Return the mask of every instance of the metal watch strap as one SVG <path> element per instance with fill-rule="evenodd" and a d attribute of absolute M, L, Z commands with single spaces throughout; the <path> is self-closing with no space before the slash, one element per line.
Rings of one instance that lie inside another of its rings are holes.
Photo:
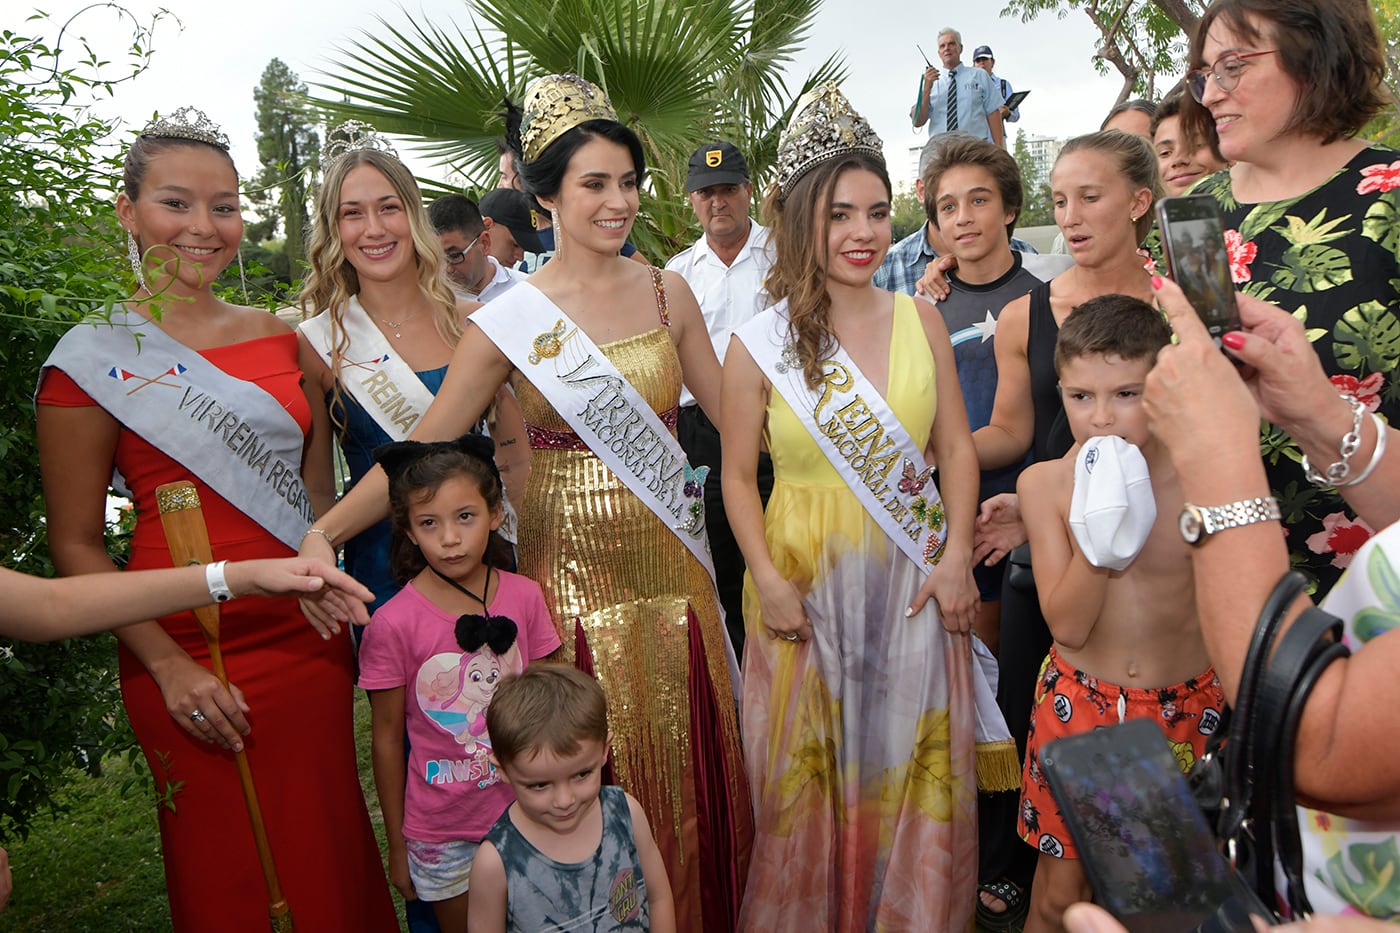
<path fill-rule="evenodd" d="M 1257 497 L 1238 501 L 1221 506 L 1199 507 L 1202 519 L 1202 530 L 1204 535 L 1211 535 L 1223 530 L 1271 520 L 1281 520 L 1282 516 L 1277 500 L 1273 497 Z"/>

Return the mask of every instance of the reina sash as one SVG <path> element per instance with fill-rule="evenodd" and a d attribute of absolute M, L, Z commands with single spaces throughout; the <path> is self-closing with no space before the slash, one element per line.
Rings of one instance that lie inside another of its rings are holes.
<path fill-rule="evenodd" d="M 589 337 L 538 289 L 524 280 L 507 294 L 475 311 L 469 318 L 531 382 L 597 457 L 672 531 L 714 580 L 714 572 L 705 528 L 703 491 L 706 468 L 692 469 L 681 446 L 658 415 Z"/>
<path fill-rule="evenodd" d="M 946 541 L 946 523 L 941 498 L 923 454 L 883 398 L 838 343 L 832 358 L 823 362 L 823 381 L 815 391 L 808 387 L 794 346 L 790 342 L 786 300 L 747 321 L 735 332 L 766 377 L 793 409 L 803 426 L 882 531 L 926 575 L 941 557 Z"/>
<path fill-rule="evenodd" d="M 406 440 L 435 397 L 408 364 L 396 354 L 383 334 L 373 323 L 356 297 L 352 295 L 340 322 L 347 342 L 339 349 L 341 386 L 370 416 L 392 441 Z M 326 310 L 299 324 L 298 328 L 331 370 L 337 352 L 330 312 Z M 518 540 L 518 515 L 508 499 L 503 496 L 500 535 L 513 545 Z"/>
<path fill-rule="evenodd" d="M 393 442 L 406 440 L 434 397 L 404 360 L 393 351 L 387 340 L 373 323 L 356 298 L 351 296 L 341 323 L 347 343 L 337 349 L 329 309 L 297 326 L 332 371 L 335 356 L 341 356 L 340 377 L 341 385 L 371 417 Z"/>
<path fill-rule="evenodd" d="M 838 343 L 833 357 L 823 362 L 823 381 L 816 390 L 809 388 L 791 339 L 785 299 L 734 331 L 774 388 L 787 401 L 806 430 L 876 524 L 924 576 L 941 557 L 946 543 L 946 519 L 938 490 L 922 452 L 884 399 Z M 978 787 L 985 791 L 1011 790 L 1020 787 L 1021 769 L 1014 742 L 996 703 L 997 661 L 976 635 L 971 638 L 973 694 L 976 711 L 976 764 Z"/>
<path fill-rule="evenodd" d="M 59 368 L 119 422 L 177 462 L 294 551 L 315 517 L 300 476 L 303 432 L 282 403 L 255 384 L 226 373 L 198 353 L 170 337 L 147 319 L 129 311 L 118 311 L 110 319 L 77 324 L 62 337 L 43 366 Z"/>

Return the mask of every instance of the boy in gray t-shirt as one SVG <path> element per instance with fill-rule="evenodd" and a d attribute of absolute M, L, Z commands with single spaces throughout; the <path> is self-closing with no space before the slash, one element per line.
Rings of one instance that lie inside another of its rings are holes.
<path fill-rule="evenodd" d="M 606 699 L 598 683 L 581 671 L 558 665 L 536 665 L 502 681 L 487 712 L 487 730 L 492 742 L 492 761 L 518 797 L 485 837 L 473 863 L 469 896 L 469 929 L 476 933 L 533 933 L 537 931 L 652 931 L 674 933 L 676 926 L 672 896 L 663 861 L 639 802 L 615 786 L 602 787 L 602 771 L 609 752 Z"/>

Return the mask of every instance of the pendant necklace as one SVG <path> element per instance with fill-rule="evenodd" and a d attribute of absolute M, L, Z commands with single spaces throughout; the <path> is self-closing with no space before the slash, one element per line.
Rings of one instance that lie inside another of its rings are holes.
<path fill-rule="evenodd" d="M 484 599 L 471 591 L 461 584 L 442 573 L 435 568 L 429 565 L 430 570 L 445 583 L 481 604 L 485 612 L 489 615 L 489 607 Z M 483 594 L 489 593 L 489 589 L 492 566 L 488 564 L 485 584 L 483 590 Z"/>
<path fill-rule="evenodd" d="M 383 325 L 395 331 L 394 336 L 395 339 L 401 339 L 401 334 L 400 330 L 403 325 L 416 317 L 417 311 L 401 322 L 394 322 L 384 319 L 378 319 Z"/>

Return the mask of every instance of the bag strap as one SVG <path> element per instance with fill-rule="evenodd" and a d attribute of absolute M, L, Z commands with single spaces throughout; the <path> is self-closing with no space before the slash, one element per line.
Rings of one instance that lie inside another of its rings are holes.
<path fill-rule="evenodd" d="M 1297 816 L 1294 766 L 1297 734 L 1305 704 L 1327 666 L 1351 653 L 1341 641 L 1342 621 L 1313 606 L 1305 610 L 1283 636 L 1262 681 L 1258 697 L 1259 719 L 1273 730 L 1273 748 L 1255 748 L 1262 754 L 1270 754 L 1274 764 L 1272 794 L 1255 799 L 1268 806 L 1257 815 L 1269 832 L 1262 834 L 1256 822 L 1256 837 L 1269 834 L 1269 849 L 1277 858 L 1285 878 L 1287 900 L 1296 920 L 1313 913 L 1303 886 L 1303 861 Z M 1272 875 L 1272 858 L 1266 864 Z"/>

